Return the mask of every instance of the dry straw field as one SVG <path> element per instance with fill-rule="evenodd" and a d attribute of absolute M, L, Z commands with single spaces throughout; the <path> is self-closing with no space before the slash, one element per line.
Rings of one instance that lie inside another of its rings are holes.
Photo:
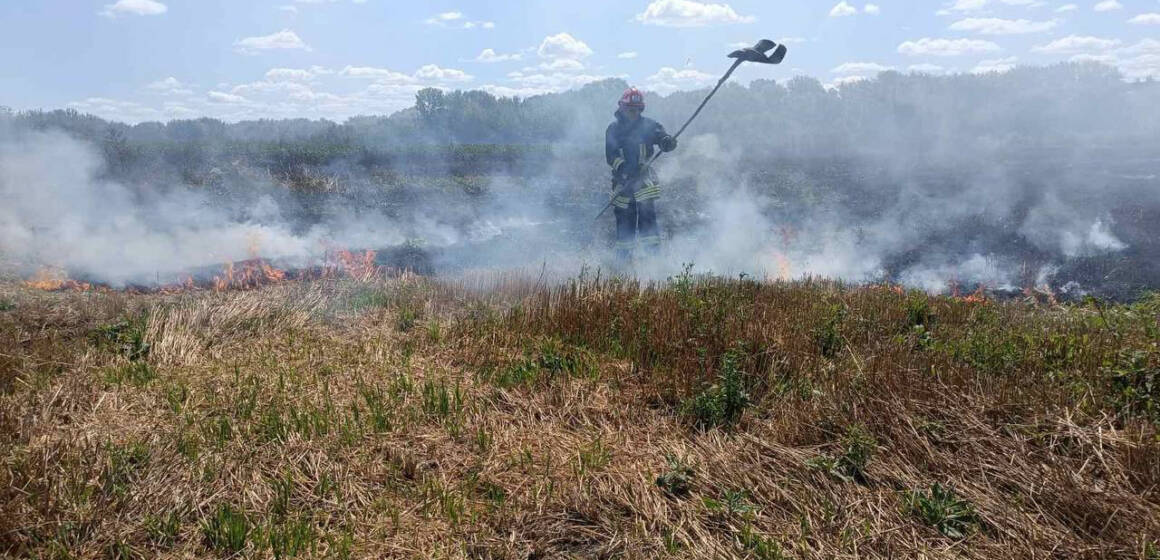
<path fill-rule="evenodd" d="M 0 555 L 46 558 L 979 558 L 1160 558 L 1160 323 L 1160 299 L 1123 306 L 1091 301 L 1065 307 L 1032 300 L 999 302 L 911 293 L 890 286 L 850 287 L 822 281 L 762 282 L 682 275 L 658 286 L 591 275 L 551 286 L 517 275 L 446 279 L 401 275 L 366 280 L 291 281 L 246 291 L 191 290 L 167 294 L 38 291 L 16 281 L 0 282 Z"/>

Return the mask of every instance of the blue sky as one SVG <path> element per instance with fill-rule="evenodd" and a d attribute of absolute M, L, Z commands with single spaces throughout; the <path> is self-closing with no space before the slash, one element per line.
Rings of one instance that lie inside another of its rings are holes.
<path fill-rule="evenodd" d="M 528 95 L 571 88 L 604 77 L 621 77 L 646 90 L 662 93 L 711 85 L 729 63 L 723 56 L 736 45 L 765 37 L 789 44 L 790 54 L 783 66 L 746 66 L 735 75 L 741 83 L 761 77 L 785 80 L 797 74 L 811 75 L 834 87 L 890 69 L 936 73 L 1003 71 L 1013 66 L 1089 58 L 1116 65 L 1128 78 L 1160 77 L 1160 0 L 885 0 L 865 1 L 713 0 L 596 0 L 561 2 L 450 0 L 421 3 L 396 0 L 3 0 L 0 9 L 0 103 L 19 110 L 68 107 L 127 122 L 211 116 L 230 120 L 293 117 L 343 119 L 352 115 L 388 113 L 412 105 L 414 92 L 424 87 L 484 89 L 500 95 Z"/>

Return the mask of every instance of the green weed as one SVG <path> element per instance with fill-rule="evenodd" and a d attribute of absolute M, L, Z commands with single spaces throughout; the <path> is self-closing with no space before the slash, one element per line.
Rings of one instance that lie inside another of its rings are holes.
<path fill-rule="evenodd" d="M 90 333 L 90 337 L 97 346 L 107 348 L 133 361 L 145 358 L 149 354 L 150 344 L 144 340 L 148 321 L 144 315 L 136 318 L 127 319 L 111 324 L 98 327 Z"/>
<path fill-rule="evenodd" d="M 764 536 L 756 532 L 750 523 L 746 523 L 736 534 L 737 540 L 741 547 L 751 555 L 759 560 L 784 560 L 788 558 L 783 552 L 781 545 L 776 541 L 769 537 Z"/>
<path fill-rule="evenodd" d="M 166 401 L 174 414 L 180 414 L 182 409 L 188 401 L 189 397 L 189 391 L 187 386 L 183 381 L 166 387 Z"/>
<path fill-rule="evenodd" d="M 290 511 L 290 505 L 293 494 L 294 486 L 291 476 L 288 473 L 280 477 L 269 480 L 273 494 L 269 506 L 269 510 L 270 514 L 280 518 L 286 517 Z"/>
<path fill-rule="evenodd" d="M 202 522 L 201 529 L 205 545 L 212 550 L 233 554 L 237 554 L 245 549 L 252 532 L 253 528 L 249 520 L 243 512 L 234 509 L 228 504 L 219 504 L 210 517 Z"/>
<path fill-rule="evenodd" d="M 666 470 L 656 478 L 656 484 L 668 494 L 675 497 L 685 497 L 690 493 L 694 470 L 685 461 L 674 455 L 665 455 Z"/>
<path fill-rule="evenodd" d="M 444 380 L 435 381 L 424 380 L 421 391 L 422 397 L 422 408 L 425 414 L 440 418 L 447 418 L 454 414 L 459 414 L 463 409 L 464 394 L 459 384 L 455 385 L 454 389 L 449 389 Z"/>
<path fill-rule="evenodd" d="M 346 301 L 348 308 L 352 311 L 359 312 L 367 309 L 382 308 L 388 307 L 391 302 L 389 295 L 380 288 L 372 286 L 360 285 L 352 291 Z"/>
<path fill-rule="evenodd" d="M 310 519 L 302 517 L 271 524 L 262 531 L 262 543 L 269 548 L 274 559 L 291 558 L 307 553 L 313 554 L 317 549 L 317 532 L 314 524 Z"/>
<path fill-rule="evenodd" d="M 393 430 L 393 414 L 392 409 L 388 404 L 381 390 L 371 387 L 363 386 L 358 389 L 367 408 L 368 416 L 367 421 L 373 433 L 385 433 Z M 360 410 L 357 406 L 352 409 L 356 418 L 361 415 Z"/>
<path fill-rule="evenodd" d="M 847 313 L 846 307 L 839 303 L 828 307 L 824 319 L 820 325 L 813 330 L 814 340 L 820 354 L 824 357 L 833 358 L 842 347 L 841 326 Z"/>
<path fill-rule="evenodd" d="M 136 552 L 130 545 L 118 538 L 112 541 L 106 548 L 104 556 L 110 560 L 137 560 L 144 557 L 140 553 Z"/>
<path fill-rule="evenodd" d="M 921 490 L 905 492 L 903 497 L 905 509 L 928 525 L 935 528 L 946 537 L 960 540 L 979 526 L 980 520 L 972 504 L 959 498 L 954 492 L 936 482 L 928 491 Z"/>
<path fill-rule="evenodd" d="M 180 531 L 181 523 L 181 516 L 178 511 L 172 510 L 162 516 L 157 516 L 150 514 L 145 517 L 144 526 L 148 540 L 152 545 L 162 548 L 168 548 L 174 544 Z"/>
<path fill-rule="evenodd" d="M 10 311 L 16 308 L 16 305 L 10 300 L 6 298 L 0 298 L 0 312 Z"/>
<path fill-rule="evenodd" d="M 1122 414 L 1147 418 L 1155 422 L 1160 422 L 1160 366 L 1157 366 L 1155 357 L 1150 351 L 1134 350 L 1122 350 L 1103 368 L 1109 377 L 1113 403 Z"/>
<path fill-rule="evenodd" d="M 825 471 L 842 480 L 849 482 L 854 481 L 865 483 L 865 470 L 876 449 L 877 441 L 860 425 L 851 425 L 846 431 L 840 442 L 841 452 L 836 455 L 825 455 L 810 460 L 806 463 L 813 468 Z"/>
<path fill-rule="evenodd" d="M 105 377 L 105 381 L 112 385 L 122 385 L 126 383 L 138 388 L 144 387 L 157 378 L 157 371 L 145 361 L 135 361 L 124 365 L 115 367 L 107 370 Z"/>
<path fill-rule="evenodd" d="M 691 418 L 698 427 L 704 429 L 721 426 L 728 427 L 737 423 L 750 403 L 750 398 L 744 386 L 743 373 L 739 368 L 740 356 L 731 350 L 723 356 L 721 369 L 717 383 L 705 389 L 682 404 L 682 412 Z"/>
<path fill-rule="evenodd" d="M 105 467 L 101 479 L 102 490 L 108 495 L 123 497 L 128 493 L 129 486 L 136 477 L 138 472 L 148 463 L 151 454 L 149 448 L 143 443 L 135 442 L 123 446 L 111 444 L 107 445 L 106 450 L 108 455 Z"/>
<path fill-rule="evenodd" d="M 597 438 L 580 449 L 577 453 L 576 473 L 581 476 L 587 473 L 600 470 L 606 467 L 611 461 L 611 452 L 604 444 L 601 437 Z"/>
<path fill-rule="evenodd" d="M 484 426 L 479 426 L 476 431 L 474 440 L 479 453 L 485 453 L 490 450 L 493 444 L 494 437 L 490 431 Z"/>
<path fill-rule="evenodd" d="M 924 327 L 927 331 L 932 327 L 935 319 L 935 315 L 931 309 L 929 299 L 925 294 L 914 292 L 906 299 L 906 308 L 907 316 L 905 329 L 909 330 L 915 327 Z"/>
<path fill-rule="evenodd" d="M 722 513 L 730 517 L 740 516 L 743 517 L 748 517 L 756 512 L 756 507 L 749 502 L 750 493 L 746 490 L 727 490 L 719 501 L 708 497 L 703 498 L 703 503 L 710 512 L 718 513 Z"/>
<path fill-rule="evenodd" d="M 502 388 L 509 388 L 519 386 L 529 387 L 548 382 L 556 376 L 581 377 L 594 378 L 598 371 L 594 356 L 585 349 L 566 345 L 555 340 L 548 340 L 541 343 L 533 349 L 526 349 L 523 358 L 519 361 L 490 374 L 489 378 L 492 383 Z"/>
<path fill-rule="evenodd" d="M 401 332 L 406 332 L 412 329 L 421 318 L 421 312 L 409 306 L 405 306 L 400 308 L 396 316 L 395 325 L 396 329 Z"/>

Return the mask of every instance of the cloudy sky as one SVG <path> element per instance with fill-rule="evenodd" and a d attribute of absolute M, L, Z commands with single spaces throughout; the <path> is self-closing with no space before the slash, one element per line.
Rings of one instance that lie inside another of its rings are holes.
<path fill-rule="evenodd" d="M 227 119 L 299 117 L 341 119 L 354 115 L 388 113 L 411 105 L 416 90 L 432 86 L 453 89 L 485 89 L 499 95 L 526 95 L 568 89 L 603 77 L 621 77 L 647 90 L 661 93 L 707 86 L 729 65 L 723 55 L 736 46 L 765 36 L 790 45 L 790 55 L 781 67 L 744 67 L 736 76 L 742 83 L 761 76 L 781 80 L 808 73 L 835 87 L 890 69 L 936 73 L 1004 71 L 1015 65 L 1089 59 L 1114 64 L 1131 80 L 1160 74 L 1160 0 L 843 0 L 709 0 L 588 0 L 584 2 L 445 0 L 414 2 L 393 0 L 5 0 L 0 3 L 0 104 L 17 110 L 67 107 L 129 122 L 210 116 Z"/>

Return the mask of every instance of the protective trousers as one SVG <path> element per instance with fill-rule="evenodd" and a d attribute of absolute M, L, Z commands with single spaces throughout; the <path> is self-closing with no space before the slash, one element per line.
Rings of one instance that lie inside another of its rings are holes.
<path fill-rule="evenodd" d="M 618 258 L 626 260 L 630 257 L 638 240 L 644 253 L 654 254 L 659 250 L 660 240 L 657 222 L 655 204 L 656 196 L 642 198 L 640 190 L 634 196 L 619 196 L 614 202 L 614 211 L 616 222 L 616 250 Z"/>

